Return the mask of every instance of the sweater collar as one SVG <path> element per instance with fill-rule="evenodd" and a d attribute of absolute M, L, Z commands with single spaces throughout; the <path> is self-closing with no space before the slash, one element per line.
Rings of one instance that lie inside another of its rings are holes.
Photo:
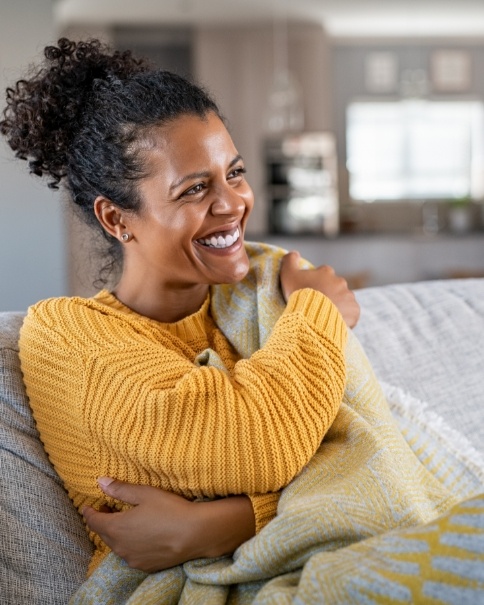
<path fill-rule="evenodd" d="M 170 323 L 165 323 L 149 318 L 138 313 L 127 306 L 117 299 L 113 293 L 103 289 L 94 296 L 94 300 L 116 311 L 124 314 L 128 316 L 132 319 L 164 329 L 177 336 L 185 342 L 195 339 L 206 333 L 206 327 L 209 320 L 210 298 L 210 293 L 198 311 L 176 322 Z"/>

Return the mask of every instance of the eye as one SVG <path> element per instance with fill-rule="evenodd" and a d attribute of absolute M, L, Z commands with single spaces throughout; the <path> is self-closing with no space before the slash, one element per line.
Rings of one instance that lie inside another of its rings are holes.
<path fill-rule="evenodd" d="M 228 174 L 228 178 L 231 179 L 239 177 L 242 177 L 246 172 L 246 171 L 245 167 L 240 166 L 240 167 L 235 168 Z"/>
<path fill-rule="evenodd" d="M 184 192 L 181 197 L 186 196 L 195 195 L 200 193 L 204 190 L 205 186 L 203 183 L 198 183 L 198 184 L 192 187 Z"/>

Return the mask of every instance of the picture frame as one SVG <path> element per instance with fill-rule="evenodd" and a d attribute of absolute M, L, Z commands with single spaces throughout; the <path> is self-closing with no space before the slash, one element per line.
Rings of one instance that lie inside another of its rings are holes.
<path fill-rule="evenodd" d="M 433 89 L 440 92 L 465 92 L 470 89 L 472 80 L 471 71 L 471 58 L 469 53 L 463 50 L 453 49 L 441 49 L 433 52 L 431 56 L 431 79 Z"/>

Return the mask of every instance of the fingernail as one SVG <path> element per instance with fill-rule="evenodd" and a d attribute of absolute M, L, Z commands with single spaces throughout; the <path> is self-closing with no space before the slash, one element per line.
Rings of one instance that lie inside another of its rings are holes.
<path fill-rule="evenodd" d="M 97 481 L 100 487 L 103 489 L 107 488 L 114 480 L 114 479 L 107 477 L 101 477 L 97 479 Z"/>

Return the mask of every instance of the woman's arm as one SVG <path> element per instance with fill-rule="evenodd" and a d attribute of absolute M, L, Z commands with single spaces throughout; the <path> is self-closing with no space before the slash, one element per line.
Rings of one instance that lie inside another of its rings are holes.
<path fill-rule="evenodd" d="M 21 332 L 21 361 L 30 400 L 44 444 L 77 507 L 94 503 L 101 493 L 88 476 L 110 476 L 135 483 L 150 484 L 191 498 L 276 492 L 289 482 L 309 460 L 332 423 L 341 403 L 345 382 L 344 351 L 347 331 L 341 315 L 328 298 L 307 287 L 291 294 L 285 311 L 276 323 L 268 342 L 250 358 L 238 361 L 230 374 L 214 366 L 197 368 L 189 356 L 181 354 L 179 341 L 164 331 L 112 311 L 94 301 L 78 299 L 53 299 L 30 310 Z"/>
<path fill-rule="evenodd" d="M 285 311 L 278 321 L 266 345 L 249 358 L 238 361 L 230 374 L 213 365 L 197 367 L 169 343 L 165 348 L 149 342 L 131 343 L 124 349 L 116 347 L 96 353 L 86 364 L 82 407 L 89 434 L 95 436 L 99 474 L 147 484 L 146 476 L 157 476 L 159 487 L 191 498 L 274 492 L 287 485 L 311 458 L 335 418 L 344 393 L 346 328 L 340 314 L 328 298 L 308 287 L 291 294 Z"/>
<path fill-rule="evenodd" d="M 103 478 L 98 482 L 106 495 L 131 504 L 133 508 L 120 512 L 108 512 L 108 508 L 98 511 L 91 507 L 86 507 L 83 512 L 88 528 L 98 534 L 109 547 L 132 567 L 151 573 L 177 565 L 196 558 L 217 557 L 233 553 L 235 549 L 255 534 L 255 522 L 252 504 L 247 496 L 237 496 L 204 502 L 193 502 L 168 492 L 148 486 L 139 486 Z"/>
<path fill-rule="evenodd" d="M 324 265 L 310 269 L 300 269 L 301 258 L 299 252 L 291 251 L 284 256 L 281 262 L 280 276 L 281 288 L 286 303 L 291 294 L 298 289 L 311 288 L 321 292 L 330 299 L 340 312 L 348 327 L 353 328 L 358 322 L 360 314 L 360 307 L 353 292 L 348 287 L 346 280 L 342 277 L 337 275 L 332 267 Z"/>
<path fill-rule="evenodd" d="M 275 493 L 254 496 L 250 499 L 244 496 L 225 498 L 210 502 L 194 503 L 159 489 L 143 487 L 109 479 L 99 481 L 106 495 L 134 505 L 132 509 L 113 514 L 97 511 L 89 507 L 84 511 L 89 528 L 98 533 L 114 552 L 126 560 L 130 566 L 149 572 L 160 570 L 199 557 L 215 557 L 231 553 L 258 530 L 275 515 L 279 494 Z M 299 269 L 299 253 L 290 253 L 283 259 L 281 270 L 281 284 L 286 301 L 293 291 L 318 283 L 336 306 L 349 326 L 353 327 L 359 319 L 359 307 L 353 294 L 348 288 L 345 280 L 335 275 L 331 267 L 324 266 L 310 271 Z"/>

